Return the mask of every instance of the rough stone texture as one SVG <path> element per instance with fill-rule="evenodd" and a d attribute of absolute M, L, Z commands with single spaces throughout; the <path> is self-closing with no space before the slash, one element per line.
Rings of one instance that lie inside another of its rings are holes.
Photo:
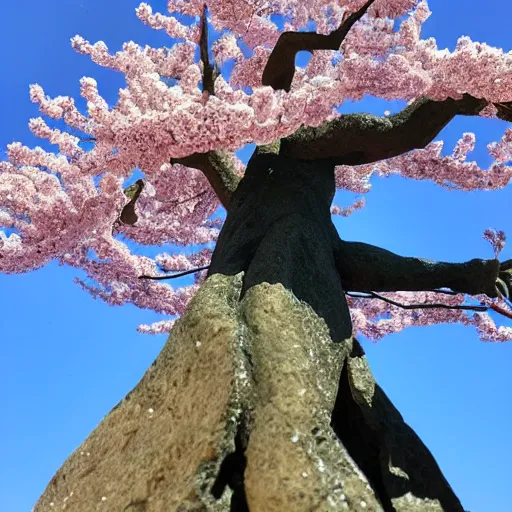
<path fill-rule="evenodd" d="M 229 495 L 216 502 L 210 492 L 223 456 L 233 450 L 243 388 L 242 368 L 244 361 L 240 345 L 239 324 L 237 320 L 237 304 L 241 279 L 216 276 L 196 295 L 186 314 L 176 325 L 165 347 L 139 383 L 105 418 L 80 447 L 72 454 L 53 478 L 35 507 L 35 512 L 46 512 L 65 509 L 80 512 L 104 511 L 115 512 L 161 512 L 203 510 L 229 510 Z"/>
<path fill-rule="evenodd" d="M 315 511 L 455 512 L 462 509 L 428 451 L 378 387 L 354 338 L 333 344 L 326 323 L 313 310 L 281 285 L 260 284 L 249 289 L 241 301 L 242 275 L 228 276 L 217 274 L 209 277 L 192 301 L 185 315 L 177 323 L 165 347 L 139 383 L 107 416 L 58 471 L 35 506 L 35 512 L 71 511 L 147 512 L 228 511 L 232 512 Z M 374 488 L 350 455 L 357 441 L 374 443 L 373 438 L 354 437 L 349 428 L 337 437 L 333 425 L 333 407 L 337 424 L 350 423 L 361 409 L 362 426 L 376 434 L 378 458 L 370 469 L 381 476 Z M 340 409 L 340 388 L 345 374 L 347 383 L 346 409 Z"/>
<path fill-rule="evenodd" d="M 222 460 L 235 449 L 236 433 L 243 430 L 247 445 L 246 492 L 250 511 L 292 510 L 381 510 L 365 478 L 333 434 L 329 422 L 342 362 L 349 350 L 349 344 L 333 344 L 329 339 L 327 325 L 306 305 L 301 303 L 280 285 L 261 285 L 250 290 L 242 302 L 238 302 L 242 276 L 229 277 L 216 275 L 208 279 L 193 300 L 186 314 L 176 325 L 164 349 L 136 387 L 105 418 L 86 440 L 69 458 L 51 481 L 34 510 L 40 512 L 66 509 L 79 512 L 100 511 L 124 512 L 229 511 L 232 492 L 228 486 L 219 485 Z M 221 492 L 217 500 L 210 490 L 216 486 Z"/>
<path fill-rule="evenodd" d="M 265 283 L 249 290 L 243 302 L 242 308 L 250 339 L 254 382 L 253 419 L 247 450 L 247 468 L 245 474 L 245 487 L 250 511 L 289 511 L 382 510 L 366 480 L 330 427 L 330 417 L 336 397 L 337 385 L 342 365 L 351 348 L 351 340 L 338 344 L 332 343 L 326 324 L 307 306 L 297 300 L 280 285 L 271 286 Z"/>

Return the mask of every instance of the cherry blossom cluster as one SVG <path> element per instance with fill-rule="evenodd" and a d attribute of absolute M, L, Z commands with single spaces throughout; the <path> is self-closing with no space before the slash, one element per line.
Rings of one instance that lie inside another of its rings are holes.
<path fill-rule="evenodd" d="M 362 334 L 371 340 L 376 341 L 387 335 L 399 332 L 408 327 L 448 323 L 460 324 L 475 327 L 481 341 L 494 342 L 507 342 L 512 340 L 512 327 L 497 325 L 491 315 L 486 312 L 477 312 L 468 314 L 466 310 L 448 309 L 404 309 L 381 300 L 374 299 L 347 297 L 353 324 L 354 332 Z M 404 305 L 441 304 L 449 306 L 468 305 L 464 295 L 448 295 L 432 292 L 395 292 L 380 294 L 387 298 Z M 479 305 L 489 303 L 489 299 L 484 296 L 478 296 L 480 304 L 473 300 L 472 304 Z M 503 301 L 499 301 L 502 308 L 509 312 L 510 309 Z"/>
<path fill-rule="evenodd" d="M 481 169 L 475 161 L 467 161 L 468 153 L 473 149 L 475 141 L 474 135 L 466 133 L 457 143 L 451 155 L 442 155 L 443 141 L 436 141 L 431 143 L 423 149 L 415 150 L 405 154 L 375 163 L 352 167 L 339 165 L 336 169 L 336 183 L 338 187 L 360 193 L 368 192 L 371 188 L 370 178 L 374 175 L 385 177 L 395 174 L 415 180 L 430 180 L 447 189 L 467 191 L 476 190 L 496 190 L 506 187 L 512 180 L 512 166 L 496 161 L 492 163 L 488 169 Z M 490 143 L 489 148 L 491 155 L 496 146 Z M 512 146 L 507 142 L 508 151 L 512 150 Z M 498 144 L 505 146 L 503 139 Z"/>
<path fill-rule="evenodd" d="M 494 251 L 495 258 L 499 258 L 498 257 L 500 253 L 504 248 L 506 243 L 506 236 L 504 231 L 489 228 L 484 231 L 483 238 L 491 243 Z"/>
<path fill-rule="evenodd" d="M 347 217 L 356 211 L 361 209 L 366 205 L 366 200 L 364 197 L 358 199 L 351 205 L 347 207 L 343 208 L 339 207 L 340 206 L 335 205 L 331 207 L 331 214 L 335 215 L 339 215 L 345 217 Z"/>
<path fill-rule="evenodd" d="M 325 34 L 337 28 L 346 15 L 360 8 L 367 0 L 217 0 L 208 6 L 208 21 L 220 34 L 210 45 L 216 64 L 233 63 L 232 72 L 222 72 L 215 82 L 215 94 L 205 98 L 201 89 L 202 66 L 197 57 L 204 0 L 168 0 L 168 14 L 156 13 L 144 2 L 135 11 L 141 21 L 153 29 L 164 31 L 173 40 L 170 47 L 154 48 L 127 41 L 119 52 L 111 52 L 103 41 L 92 43 L 77 35 L 71 41 L 73 48 L 101 66 L 123 73 L 127 83 L 112 106 L 100 94 L 94 78 L 82 77 L 80 94 L 88 104 L 82 113 L 69 96 L 48 97 L 40 85 L 30 87 L 30 97 L 45 118 L 30 119 L 31 132 L 55 146 L 55 153 L 14 143 L 7 147 L 8 160 L 0 162 L 0 272 L 27 272 L 54 260 L 85 270 L 87 277 L 76 281 L 93 295 L 115 305 L 130 303 L 171 316 L 181 315 L 205 274 L 198 274 L 193 285 L 175 289 L 167 282 L 138 279 L 143 276 L 207 265 L 222 222 L 215 214 L 219 202 L 202 172 L 178 164 L 170 165 L 169 160 L 214 150 L 237 150 L 249 143 L 266 144 L 291 134 L 303 125 L 318 126 L 340 115 L 335 109 L 348 100 L 360 100 L 364 95 L 410 100 L 423 95 L 436 99 L 459 97 L 464 91 L 493 103 L 509 101 L 512 88 L 512 54 L 462 37 L 453 52 L 438 49 L 434 39 L 421 40 L 421 26 L 431 14 L 425 0 L 377 0 L 351 31 L 339 51 L 316 51 L 305 67 L 298 67 L 289 93 L 261 86 L 261 75 L 269 55 L 283 30 L 313 29 Z M 512 129 L 507 129 L 501 139 L 487 146 L 494 161 L 487 170 L 466 159 L 476 143 L 472 134 L 464 134 L 450 155 L 441 155 L 442 142 L 376 164 L 336 168 L 337 187 L 363 194 L 371 189 L 370 177 L 397 174 L 414 179 L 427 179 L 449 188 L 491 190 L 507 186 L 512 178 Z M 445 310 L 399 311 L 394 306 L 363 299 L 349 299 L 355 327 L 371 339 L 413 325 L 453 321 L 475 326 L 483 338 L 497 340 L 511 339 L 508 328 L 497 328 L 488 315 Z M 135 170 L 143 172 L 145 186 L 136 204 L 137 224 L 123 225 L 119 216 L 128 199 L 124 191 Z M 173 245 L 177 254 L 160 253 L 154 259 L 133 253 L 134 244 L 152 246 Z M 142 332 L 163 333 L 171 329 L 173 320 L 167 320 L 138 328 Z M 331 213 L 345 216 L 365 206 L 361 198 L 347 208 L 334 206 Z M 503 247 L 504 235 L 489 231 L 485 235 L 497 252 Z M 51 127 L 54 120 L 63 120 L 72 133 Z M 490 103 L 480 115 L 493 118 L 497 110 Z M 238 158 L 233 159 L 237 174 L 243 175 L 244 167 Z M 435 299 L 432 295 L 413 295 L 411 301 Z M 436 300 L 463 301 L 463 297 L 436 296 Z M 193 253 L 178 254 L 180 248 L 193 245 Z M 273 15 L 282 15 L 282 25 L 278 26 Z M 181 15 L 192 16 L 194 21 L 186 23 Z"/>

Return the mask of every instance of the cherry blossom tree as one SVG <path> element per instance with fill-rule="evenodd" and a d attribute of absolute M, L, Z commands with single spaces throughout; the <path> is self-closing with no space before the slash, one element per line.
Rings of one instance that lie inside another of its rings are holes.
<path fill-rule="evenodd" d="M 138 328 L 143 332 L 168 333 L 206 276 L 244 274 L 242 295 L 260 283 L 281 283 L 325 320 L 334 342 L 341 342 L 360 332 L 373 340 L 413 325 L 454 322 L 476 327 L 482 340 L 511 341 L 512 327 L 497 326 L 486 311 L 490 308 L 511 319 L 512 261 L 499 262 L 497 257 L 505 242 L 505 233 L 489 229 L 483 235 L 493 246 L 496 259 L 447 263 L 400 256 L 365 243 L 341 241 L 330 215 L 346 215 L 365 206 L 363 198 L 348 206 L 332 205 L 336 188 L 368 194 L 371 177 L 395 174 L 457 190 L 494 190 L 507 186 L 512 178 L 512 128 L 487 148 L 494 161 L 487 170 L 466 159 L 476 143 L 473 133 L 462 134 L 451 155 L 442 156 L 442 142 L 433 142 L 439 131 L 457 115 L 495 117 L 512 122 L 512 55 L 462 36 L 453 52 L 438 49 L 434 39 L 421 40 L 421 27 L 431 13 L 425 0 L 262 1 L 228 0 L 211 2 L 169 0 L 169 15 L 156 13 L 144 2 L 136 10 L 139 19 L 153 29 L 165 31 L 174 43 L 166 48 L 141 47 L 131 41 L 113 55 L 103 42 L 91 43 L 78 35 L 71 40 L 74 49 L 100 65 L 123 73 L 127 82 L 114 106 L 108 105 L 93 78 L 82 78 L 81 94 L 87 102 L 87 112 L 81 112 L 70 97 L 47 98 L 41 85 L 31 85 L 30 96 L 45 117 L 65 122 L 67 130 L 55 129 L 44 118 L 30 119 L 31 132 L 58 147 L 54 153 L 16 143 L 8 145 L 8 160 L 0 162 L 0 271 L 8 273 L 28 272 L 54 260 L 86 271 L 88 280 L 76 280 L 86 291 L 112 305 L 132 304 L 167 315 L 171 319 Z M 346 100 L 361 100 L 365 94 L 388 100 L 405 99 L 409 104 L 396 115 L 340 114 L 337 108 Z M 199 269 L 194 284 L 176 289 L 165 280 L 168 272 Z M 148 246 L 174 245 L 184 251 L 148 257 L 133 253 L 133 244 Z M 354 456 L 384 502 L 377 473 L 367 457 Z M 358 453 L 335 413 L 345 406 L 337 404 L 333 416 L 334 429 L 352 453 Z M 257 147 L 246 166 L 233 153 L 251 142 Z M 295 66 L 295 56 L 302 50 L 313 54 L 305 67 Z M 354 339 L 354 358 L 363 351 Z"/>
<path fill-rule="evenodd" d="M 254 2 L 232 0 L 209 6 L 209 22 L 219 35 L 215 40 L 207 39 L 203 2 L 169 2 L 170 17 L 153 11 L 143 2 L 136 11 L 141 21 L 157 30 L 163 30 L 176 42 L 169 48 L 143 48 L 130 41 L 113 56 L 102 41 L 93 44 L 76 35 L 71 42 L 74 48 L 100 65 L 125 73 L 126 87 L 120 90 L 117 104 L 112 107 L 100 96 L 95 79 L 83 77 L 80 92 L 87 101 L 87 113 L 79 112 L 73 99 L 65 96 L 49 99 L 40 85 L 31 85 L 30 96 L 47 118 L 65 120 L 67 132 L 53 128 L 42 118 L 29 120 L 33 133 L 58 147 L 55 153 L 14 143 L 8 146 L 8 161 L 0 162 L 0 270 L 9 273 L 30 271 L 53 260 L 85 270 L 90 280 L 77 280 L 87 291 L 113 305 L 130 303 L 174 317 L 182 314 L 205 272 L 197 276 L 196 284 L 175 289 L 167 282 L 138 279 L 143 275 L 157 276 L 162 271 L 186 270 L 209 263 L 222 221 L 215 213 L 220 204 L 229 210 L 229 202 L 244 172 L 244 165 L 232 153 L 250 142 L 262 146 L 281 141 L 280 154 L 299 159 L 331 161 L 335 167 L 335 187 L 364 194 L 371 190 L 370 177 L 397 174 L 414 179 L 431 180 L 445 187 L 461 190 L 492 190 L 507 186 L 512 176 L 510 165 L 512 130 L 507 129 L 502 139 L 487 148 L 496 161 L 487 170 L 466 159 L 476 142 L 473 134 L 464 133 L 450 156 L 441 156 L 442 142 L 431 141 L 455 114 L 510 118 L 511 55 L 463 36 L 453 52 L 438 49 L 434 40 L 420 38 L 421 26 L 430 14 L 426 1 Z M 444 308 L 405 310 L 386 301 L 348 296 L 355 331 L 375 339 L 408 326 L 457 321 L 476 327 L 482 339 L 500 341 L 512 339 L 512 329 L 496 325 L 487 313 Z M 335 108 L 347 100 L 359 100 L 366 94 L 386 99 L 406 99 L 410 106 L 395 116 L 341 115 Z M 441 303 L 447 306 L 468 306 L 468 297 L 463 294 L 441 296 L 434 292 L 409 293 L 388 293 L 385 298 L 407 304 Z M 128 241 L 143 245 L 198 246 L 196 253 L 163 253 L 152 259 L 132 253 Z M 168 332 L 173 319 L 138 328 L 149 333 Z M 302 49 L 313 52 L 307 67 L 294 67 L 295 54 Z M 346 215 L 365 205 L 361 199 L 349 207 L 332 206 L 332 213 Z M 137 169 L 143 173 L 140 189 L 123 185 Z M 489 239 L 499 251 L 505 234 L 488 232 Z M 273 15 L 283 15 L 284 33 L 272 19 Z M 235 63 L 230 75 L 221 73 L 224 63 Z M 196 56 L 203 32 L 205 36 L 201 57 Z M 314 26 L 315 35 L 298 32 Z M 509 311 L 503 302 L 492 307 Z M 214 62 L 208 60 L 208 43 Z M 476 299 L 492 306 L 485 297 Z"/>

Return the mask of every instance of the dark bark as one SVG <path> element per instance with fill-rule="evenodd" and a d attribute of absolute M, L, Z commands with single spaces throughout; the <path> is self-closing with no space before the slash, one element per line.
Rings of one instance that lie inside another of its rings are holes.
<path fill-rule="evenodd" d="M 339 381 L 338 392 L 331 422 L 333 430 L 366 476 L 379 499 L 385 512 L 396 512 L 391 500 L 410 494 L 422 500 L 438 500 L 445 512 L 463 512 L 463 507 L 442 473 L 432 454 L 414 431 L 406 422 L 380 386 L 376 383 L 371 408 L 358 397 L 350 378 L 350 367 L 358 359 L 365 360 L 364 355 L 353 353 L 344 367 Z M 416 505 L 413 510 L 425 510 Z M 392 471 L 390 465 L 399 470 Z"/>
<path fill-rule="evenodd" d="M 333 341 L 342 342 L 350 337 L 353 331 L 343 289 L 347 287 L 353 290 L 416 290 L 449 287 L 469 293 L 485 292 L 493 282 L 499 264 L 494 261 L 473 260 L 462 264 L 438 263 L 415 258 L 402 257 L 371 245 L 340 240 L 331 219 L 330 206 L 335 192 L 334 165 L 327 161 L 300 161 L 257 150 L 248 163 L 246 172 L 232 198 L 229 210 L 212 258 L 209 275 L 218 273 L 232 275 L 245 272 L 241 297 L 252 287 L 263 282 L 280 283 L 309 305 L 328 325 Z M 336 403 L 332 415 L 332 428 L 368 479 L 386 511 L 394 511 L 391 499 L 411 493 L 418 498 L 438 499 L 446 511 L 463 511 L 462 506 L 445 479 L 430 452 L 404 420 L 380 387 L 376 387 L 371 408 L 364 405 L 347 374 L 357 358 L 364 362 L 364 351 L 355 339 L 354 349 L 341 376 Z M 389 469 L 390 460 L 410 476 L 403 478 Z"/>
<path fill-rule="evenodd" d="M 318 127 L 303 127 L 270 150 L 258 148 L 249 162 L 243 179 L 238 183 L 233 172 L 218 160 L 212 165 L 211 154 L 188 156 L 182 163 L 203 170 L 228 212 L 211 261 L 208 275 L 244 273 L 241 297 L 252 287 L 264 282 L 281 284 L 310 306 L 327 323 L 333 342 L 343 342 L 352 336 L 352 327 L 344 290 L 367 291 L 426 290 L 447 287 L 459 292 L 495 294 L 495 283 L 499 265 L 497 261 L 472 260 L 461 264 L 445 263 L 400 256 L 371 245 L 341 241 L 332 223 L 330 209 L 335 190 L 334 165 L 358 165 L 396 156 L 411 150 L 426 147 L 455 115 L 475 115 L 488 103 L 465 94 L 461 99 L 438 102 L 421 98 L 394 116 L 383 118 L 366 114 L 347 115 Z M 376 386 L 370 402 L 358 391 L 357 378 L 364 378 L 366 361 L 361 346 L 354 338 L 352 354 L 346 359 L 331 420 L 333 430 L 367 477 L 386 512 L 394 512 L 393 499 L 409 495 L 428 500 L 438 500 L 445 511 L 462 512 L 462 506 L 429 451 L 404 420 L 380 387 Z M 327 37 L 312 33 L 282 33 L 263 73 L 263 84 L 289 91 L 295 70 L 294 61 L 297 52 L 303 50 L 337 49 L 350 28 L 374 1 L 370 0 Z"/>
<path fill-rule="evenodd" d="M 365 243 L 341 241 L 332 223 L 330 209 L 335 190 L 334 165 L 327 160 L 317 161 L 304 161 L 287 158 L 275 154 L 256 151 L 248 164 L 245 175 L 232 197 L 229 210 L 212 257 L 208 276 L 217 273 L 229 275 L 245 272 L 242 296 L 251 287 L 263 282 L 280 283 L 309 305 L 327 322 L 333 341 L 341 341 L 351 336 L 352 327 L 344 291 L 419 291 L 446 287 L 458 292 L 472 294 L 484 293 L 496 297 L 495 284 L 499 268 L 499 261 L 474 259 L 464 263 L 434 262 L 418 258 L 398 256 L 389 251 Z"/>
<path fill-rule="evenodd" d="M 240 178 L 236 173 L 232 162 L 232 158 L 229 153 L 218 151 L 213 151 L 205 153 L 197 153 L 181 158 L 174 158 L 169 161 L 173 164 L 181 164 L 185 166 L 197 169 L 203 172 L 215 192 L 221 203 L 227 209 L 229 209 L 231 197 L 238 185 Z"/>
<path fill-rule="evenodd" d="M 415 149 L 423 148 L 432 141 L 445 126 L 457 115 L 477 115 L 487 102 L 466 94 L 459 101 L 449 98 L 443 101 L 436 101 L 425 98 L 420 98 L 395 115 L 384 117 L 363 113 L 343 115 L 318 127 L 310 127 L 304 126 L 292 135 L 282 140 L 281 155 L 305 160 L 330 159 L 337 165 L 361 165 L 393 157 Z"/>
<path fill-rule="evenodd" d="M 352 13 L 346 17 L 338 28 L 329 34 L 325 35 L 314 32 L 294 32 L 288 31 L 281 34 L 268 60 L 262 75 L 262 85 L 266 86 L 270 86 L 275 90 L 281 90 L 289 91 L 295 72 L 295 58 L 297 53 L 301 51 L 328 50 L 338 50 L 343 41 L 353 25 L 364 15 L 375 0 L 368 0 L 359 10 Z"/>
<path fill-rule="evenodd" d="M 200 40 L 199 44 L 200 54 L 200 58 L 203 65 L 202 76 L 202 89 L 210 94 L 214 95 L 214 86 L 216 70 L 209 60 L 208 49 L 208 35 L 207 12 L 206 3 L 203 8 L 200 25 Z"/>
<path fill-rule="evenodd" d="M 300 299 L 308 303 L 326 322 L 330 329 L 333 340 L 340 341 L 351 335 L 351 323 L 347 305 L 334 257 L 332 225 L 330 207 L 335 192 L 334 167 L 328 163 L 298 161 L 284 158 L 274 154 L 256 153 L 249 161 L 244 177 L 232 198 L 226 219 L 211 260 L 209 275 L 217 273 L 229 275 L 245 272 L 242 296 L 250 287 L 263 282 L 282 284 Z"/>
<path fill-rule="evenodd" d="M 126 196 L 130 198 L 130 201 L 126 204 L 121 212 L 119 219 L 123 224 L 133 225 L 138 221 L 138 217 L 135 211 L 135 205 L 144 187 L 144 183 L 142 179 L 139 179 L 132 185 L 128 187 L 124 190 Z"/>
<path fill-rule="evenodd" d="M 465 293 L 473 295 L 484 293 L 491 297 L 496 297 L 495 283 L 498 274 L 499 264 L 498 260 L 489 260 L 475 259 L 462 263 L 453 263 L 439 262 L 413 257 L 402 257 L 379 247 L 359 242 L 350 242 L 339 240 L 335 250 L 335 259 L 344 289 L 354 291 L 422 291 L 445 287 L 461 293 Z"/>

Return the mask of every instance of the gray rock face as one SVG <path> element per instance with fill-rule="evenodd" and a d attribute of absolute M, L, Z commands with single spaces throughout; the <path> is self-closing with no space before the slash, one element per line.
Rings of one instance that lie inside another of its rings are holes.
<path fill-rule="evenodd" d="M 217 279 L 208 284 L 192 303 L 186 316 L 178 322 L 166 345 L 138 384 L 103 420 L 85 441 L 69 458 L 51 481 L 35 508 L 35 512 L 61 510 L 63 506 L 74 511 L 118 511 L 135 512 L 191 510 L 228 510 L 229 495 L 217 502 L 210 493 L 222 456 L 232 450 L 243 391 L 240 365 L 243 361 L 236 305 L 240 288 L 235 279 Z"/>
<path fill-rule="evenodd" d="M 258 512 L 279 511 L 462 511 L 453 500 L 447 507 L 435 495 L 414 495 L 414 479 L 421 478 L 443 488 L 446 495 L 452 491 L 439 472 L 412 472 L 400 462 L 409 459 L 416 446 L 406 441 L 406 459 L 400 458 L 399 446 L 390 438 L 406 424 L 395 414 L 393 432 L 387 432 L 385 426 L 390 409 L 379 394 L 363 356 L 354 356 L 352 339 L 333 344 L 326 323 L 307 305 L 299 301 L 281 285 L 261 284 L 251 288 L 240 302 L 242 276 L 215 275 L 206 281 L 192 301 L 185 315 L 177 323 L 164 349 L 136 387 L 106 417 L 57 472 L 36 505 L 35 512 L 51 512 L 55 510 L 127 512 L 244 511 Z M 347 374 L 354 400 L 382 444 L 381 463 L 386 500 L 382 502 L 331 426 L 340 375 Z"/>

